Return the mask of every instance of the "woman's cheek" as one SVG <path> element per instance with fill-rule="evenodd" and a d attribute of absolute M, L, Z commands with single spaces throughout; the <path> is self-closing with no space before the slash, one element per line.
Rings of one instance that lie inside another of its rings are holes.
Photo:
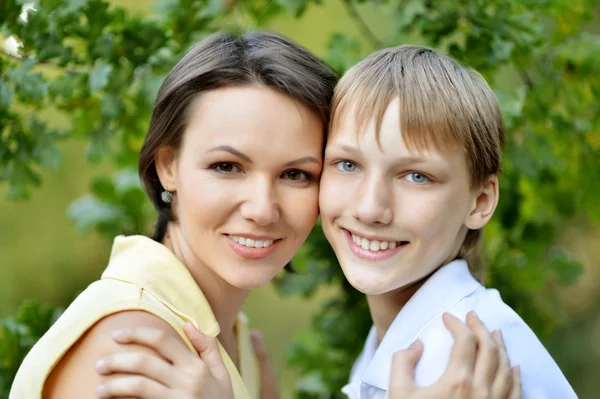
<path fill-rule="evenodd" d="M 294 221 L 294 225 L 296 226 L 297 234 L 302 235 L 308 235 L 316 222 L 319 212 L 318 201 L 319 191 L 316 185 L 315 186 L 305 190 L 301 193 L 291 193 L 286 205 L 287 213 Z"/>

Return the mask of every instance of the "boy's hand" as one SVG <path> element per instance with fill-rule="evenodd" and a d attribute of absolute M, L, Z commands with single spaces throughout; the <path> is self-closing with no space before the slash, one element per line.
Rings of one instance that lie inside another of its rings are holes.
<path fill-rule="evenodd" d="M 444 314 L 444 323 L 454 337 L 455 342 L 447 369 L 437 383 L 424 387 L 418 387 L 414 382 L 414 370 L 423 350 L 423 345 L 420 341 L 416 341 L 406 350 L 397 352 L 393 358 L 389 394 L 390 399 L 408 398 L 415 399 L 430 399 L 443 397 L 453 399 L 521 399 L 521 383 L 518 365 L 511 369 L 507 353 L 500 332 L 495 332 L 491 335 L 474 313 L 468 313 L 467 318 L 467 326 L 455 317 L 449 314 Z"/>
<path fill-rule="evenodd" d="M 260 380 L 261 385 L 260 390 L 260 399 L 278 399 L 277 385 L 276 380 L 276 375 L 271 365 L 269 354 L 263 339 L 262 334 L 258 331 L 253 331 L 251 334 L 251 338 L 258 362 L 259 366 L 259 370 L 261 375 Z"/>

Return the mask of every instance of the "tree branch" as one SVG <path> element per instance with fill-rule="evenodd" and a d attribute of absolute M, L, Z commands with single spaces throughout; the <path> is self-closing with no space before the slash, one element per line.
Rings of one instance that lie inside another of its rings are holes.
<path fill-rule="evenodd" d="M 342 0 L 343 3 L 348 13 L 354 21 L 358 28 L 367 39 L 372 46 L 376 48 L 383 47 L 384 43 L 375 35 L 366 23 L 359 14 L 352 0 Z"/>

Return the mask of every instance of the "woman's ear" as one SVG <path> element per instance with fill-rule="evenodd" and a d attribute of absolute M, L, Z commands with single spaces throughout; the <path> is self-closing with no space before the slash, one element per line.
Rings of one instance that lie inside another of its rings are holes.
<path fill-rule="evenodd" d="M 175 192 L 177 188 L 176 186 L 177 178 L 177 162 L 176 151 L 171 147 L 161 147 L 158 151 L 155 160 L 155 164 L 158 176 L 162 186 L 166 190 L 170 192 Z"/>
<path fill-rule="evenodd" d="M 472 230 L 477 230 L 483 228 L 491 218 L 497 206 L 499 198 L 499 183 L 496 175 L 491 175 L 486 181 L 475 193 L 476 196 L 473 199 L 473 205 L 465 223 L 466 227 Z"/>

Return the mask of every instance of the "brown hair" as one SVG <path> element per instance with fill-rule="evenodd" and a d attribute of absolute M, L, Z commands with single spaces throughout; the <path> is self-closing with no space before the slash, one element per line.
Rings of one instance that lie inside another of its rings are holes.
<path fill-rule="evenodd" d="M 421 150 L 432 147 L 441 150 L 460 148 L 464 150 L 471 178 L 471 187 L 477 187 L 484 183 L 489 176 L 501 174 L 501 159 L 505 138 L 504 126 L 499 106 L 495 95 L 482 76 L 472 69 L 461 66 L 457 61 L 434 50 L 424 47 L 409 45 L 403 45 L 376 52 L 357 64 L 344 75 L 336 88 L 333 101 L 331 123 L 336 123 L 347 112 L 353 112 L 360 132 L 374 119 L 377 140 L 385 111 L 392 100 L 399 97 L 400 115 L 400 130 L 403 139 L 409 147 Z M 482 229 L 468 231 L 457 257 L 477 262 L 477 249 L 482 239 Z"/>
<path fill-rule="evenodd" d="M 158 220 L 153 238 L 160 242 L 164 237 L 168 222 L 175 219 L 170 205 L 161 201 L 162 187 L 156 171 L 155 157 L 159 148 L 166 146 L 176 148 L 180 146 L 187 121 L 187 112 L 194 100 L 203 92 L 227 86 L 240 85 L 258 85 L 270 88 L 287 95 L 312 109 L 321 117 L 325 132 L 329 123 L 330 105 L 337 76 L 334 71 L 321 60 L 307 50 L 284 37 L 270 32 L 256 31 L 238 35 L 231 33 L 218 33 L 205 38 L 189 51 L 172 69 L 161 86 L 154 105 L 149 129 L 140 153 L 139 162 L 139 174 L 147 193 L 158 212 Z"/>

